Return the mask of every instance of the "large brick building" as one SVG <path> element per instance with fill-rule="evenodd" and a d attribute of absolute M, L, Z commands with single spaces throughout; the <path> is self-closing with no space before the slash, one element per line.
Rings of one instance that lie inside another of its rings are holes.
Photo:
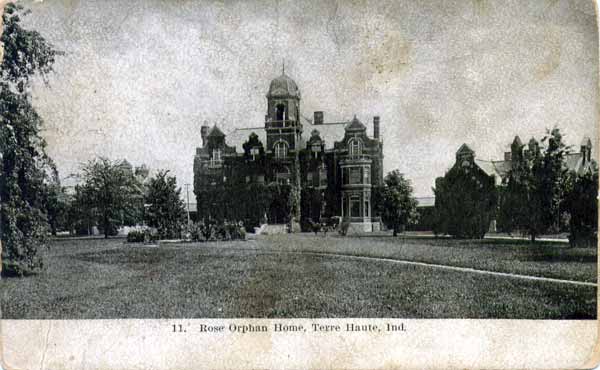
<path fill-rule="evenodd" d="M 197 148 L 194 163 L 194 190 L 196 194 L 216 188 L 224 188 L 233 183 L 288 184 L 302 190 L 301 194 L 320 192 L 321 207 L 311 206 L 311 202 L 302 198 L 299 217 L 304 220 L 310 219 L 317 221 L 323 217 L 339 216 L 350 219 L 352 227 L 364 231 L 370 231 L 379 227 L 379 220 L 373 216 L 372 188 L 381 184 L 383 176 L 383 159 L 379 116 L 373 117 L 372 135 L 368 135 L 366 126 L 354 116 L 353 120 L 341 122 L 326 122 L 322 111 L 314 112 L 312 120 L 301 115 L 301 93 L 295 82 L 283 72 L 282 75 L 272 80 L 266 95 L 267 104 L 264 125 L 248 128 L 238 128 L 226 136 L 215 124 L 212 128 L 205 124 L 201 127 L 202 147 Z M 267 215 L 269 223 L 277 224 L 287 222 L 286 217 L 274 211 Z M 198 218 L 208 217 L 198 207 Z"/>

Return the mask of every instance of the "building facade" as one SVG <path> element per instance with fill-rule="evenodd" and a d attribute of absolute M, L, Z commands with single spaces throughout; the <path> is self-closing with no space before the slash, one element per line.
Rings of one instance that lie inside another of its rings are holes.
<path fill-rule="evenodd" d="M 282 75 L 271 81 L 266 97 L 266 113 L 263 125 L 249 128 L 239 128 L 226 135 L 215 125 L 211 128 L 205 124 L 201 128 L 202 146 L 197 148 L 194 160 L 194 192 L 198 195 L 216 189 L 226 189 L 232 184 L 289 185 L 297 190 L 299 206 L 295 217 L 300 221 L 317 221 L 337 215 L 350 221 L 352 228 L 363 231 L 371 231 L 379 228 L 379 219 L 375 217 L 371 190 L 383 183 L 383 148 L 380 136 L 380 120 L 378 116 L 373 117 L 372 135 L 367 134 L 367 127 L 354 116 L 353 120 L 341 122 L 326 122 L 322 111 L 314 112 L 312 120 L 305 118 L 301 113 L 301 93 L 295 82 L 283 72 Z M 274 210 L 265 215 L 268 223 L 276 224 L 289 222 L 285 216 Z M 209 217 L 202 211 L 198 207 L 198 219 Z"/>

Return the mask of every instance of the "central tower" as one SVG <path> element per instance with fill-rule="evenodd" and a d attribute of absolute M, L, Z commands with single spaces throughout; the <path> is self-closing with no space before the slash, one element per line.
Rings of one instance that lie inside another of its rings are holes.
<path fill-rule="evenodd" d="M 267 95 L 267 112 L 265 118 L 265 128 L 267 136 L 267 152 L 273 154 L 274 157 L 281 160 L 292 159 L 296 152 L 302 148 L 299 147 L 302 130 L 302 126 L 300 122 L 300 106 L 301 94 L 296 84 L 283 70 L 281 75 L 271 81 Z"/>

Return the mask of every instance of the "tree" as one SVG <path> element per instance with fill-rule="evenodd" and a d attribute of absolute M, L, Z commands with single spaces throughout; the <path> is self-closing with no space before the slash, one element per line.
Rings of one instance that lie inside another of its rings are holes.
<path fill-rule="evenodd" d="M 565 145 L 562 140 L 562 135 L 558 128 L 554 128 L 542 139 L 542 143 L 547 143 L 542 161 L 537 164 L 534 164 L 533 171 L 537 181 L 541 210 L 540 210 L 542 225 L 544 229 L 554 232 L 559 232 L 561 228 L 561 216 L 564 209 L 563 203 L 565 196 L 565 187 L 568 176 L 568 170 L 564 163 L 564 159 L 570 148 Z"/>
<path fill-rule="evenodd" d="M 180 232 L 181 226 L 184 222 L 186 217 L 186 211 L 184 203 L 180 196 L 181 188 L 177 188 L 176 177 L 167 175 L 169 171 L 159 171 L 154 177 L 150 178 L 146 195 L 145 196 L 145 203 L 150 204 L 145 215 L 145 218 L 149 226 L 156 227 L 161 238 L 171 238 L 178 237 Z"/>
<path fill-rule="evenodd" d="M 577 246 L 596 247 L 597 243 L 598 209 L 597 199 L 598 187 L 598 167 L 594 165 L 593 170 L 580 174 L 573 172 L 569 173 L 569 184 L 565 199 L 565 208 L 568 212 L 570 216 L 569 221 L 569 227 L 570 231 L 569 240 L 572 246 Z"/>
<path fill-rule="evenodd" d="M 24 29 L 20 26 L 21 15 L 26 14 L 21 6 L 10 3 L 5 6 L 3 17 L 3 32 L 0 40 L 4 46 L 4 57 L 0 66 L 0 167 L 2 173 L 0 180 L 0 238 L 2 242 L 2 265 L 5 273 L 22 275 L 34 272 L 44 265 L 37 249 L 46 245 L 47 215 L 45 200 L 46 189 L 52 168 L 50 160 L 45 151 L 45 142 L 40 134 L 42 120 L 31 105 L 30 86 L 30 78 L 36 75 L 47 81 L 46 77 L 51 71 L 56 56 L 60 54 L 37 32 Z"/>
<path fill-rule="evenodd" d="M 500 196 L 498 218 L 498 222 L 502 230 L 507 232 L 518 231 L 524 235 L 529 235 L 534 242 L 536 237 L 546 229 L 543 221 L 542 194 L 540 190 L 541 179 L 543 174 L 542 168 L 543 156 L 539 148 L 538 142 L 532 139 L 529 144 L 529 150 L 527 156 L 523 156 L 523 145 L 513 148 L 512 166 L 509 171 L 506 186 L 500 189 Z"/>
<path fill-rule="evenodd" d="M 486 174 L 471 161 L 464 161 L 458 163 L 441 178 L 436 179 L 435 194 L 435 215 L 436 223 L 434 229 L 435 234 L 447 234 L 460 238 L 483 238 L 488 229 L 492 218 L 496 214 L 497 194 L 494 179 Z"/>
<path fill-rule="evenodd" d="M 418 216 L 417 211 L 417 202 L 413 195 L 413 189 L 410 180 L 406 179 L 399 171 L 395 170 L 385 175 L 383 188 L 381 192 L 380 208 L 379 212 L 386 226 L 393 229 L 393 235 L 397 236 L 398 231 L 402 231 L 404 227 L 415 222 Z"/>
<path fill-rule="evenodd" d="M 45 198 L 45 206 L 47 214 L 47 218 L 52 236 L 56 236 L 58 230 L 67 227 L 67 217 L 69 206 L 69 197 L 61 185 L 58 175 L 58 173 L 54 168 L 50 181 L 46 186 L 44 200 Z"/>
<path fill-rule="evenodd" d="M 100 158 L 88 161 L 82 168 L 83 176 L 82 200 L 87 203 L 86 206 L 95 210 L 95 214 L 106 238 L 116 231 L 116 226 L 125 224 L 125 218 L 134 219 L 139 200 L 142 196 L 142 186 L 137 180 L 131 167 L 126 161 L 112 161 L 106 158 Z"/>
<path fill-rule="evenodd" d="M 558 128 L 554 128 L 540 141 L 547 145 L 542 152 L 536 141 L 532 139 L 529 144 L 529 150 L 527 156 L 523 155 L 519 158 L 513 158 L 512 166 L 509 172 L 506 188 L 502 189 L 499 213 L 499 221 L 505 231 L 519 230 L 523 235 L 529 235 L 532 241 L 536 240 L 537 236 L 548 231 L 557 232 L 561 230 L 563 216 L 566 211 L 564 202 L 569 178 L 565 164 L 565 156 L 569 149 L 562 141 L 562 136 Z M 522 154 L 522 147 L 512 151 Z"/>

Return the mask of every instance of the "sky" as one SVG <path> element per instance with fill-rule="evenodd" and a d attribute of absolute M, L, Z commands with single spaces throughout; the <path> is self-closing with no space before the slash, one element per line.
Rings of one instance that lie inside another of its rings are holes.
<path fill-rule="evenodd" d="M 125 158 L 135 165 L 145 164 L 154 169 L 169 169 L 181 186 L 193 182 L 193 159 L 196 147 L 201 145 L 200 125 L 217 123 L 227 133 L 237 127 L 263 126 L 269 82 L 280 74 L 283 59 L 286 73 L 296 81 L 302 93 L 301 109 L 304 116 L 310 118 L 315 110 L 325 111 L 325 121 L 349 120 L 355 115 L 371 129 L 373 115 L 381 116 L 385 173 L 397 168 L 413 182 L 416 196 L 431 196 L 434 181 L 453 165 L 455 152 L 463 142 L 469 145 L 480 159 L 501 159 L 516 133 L 526 142 L 530 137 L 542 138 L 547 128 L 559 127 L 577 151 L 583 136 L 590 136 L 597 147 L 598 97 L 598 41 L 593 0 L 492 1 L 488 0 L 435 1 L 274 1 L 104 0 L 100 1 L 40 0 L 21 2 L 33 12 L 23 20 L 26 27 L 37 30 L 65 55 L 58 58 L 48 87 L 36 80 L 33 87 L 33 102 L 45 123 L 43 136 L 63 178 L 79 170 L 82 163 L 94 157 Z"/>

